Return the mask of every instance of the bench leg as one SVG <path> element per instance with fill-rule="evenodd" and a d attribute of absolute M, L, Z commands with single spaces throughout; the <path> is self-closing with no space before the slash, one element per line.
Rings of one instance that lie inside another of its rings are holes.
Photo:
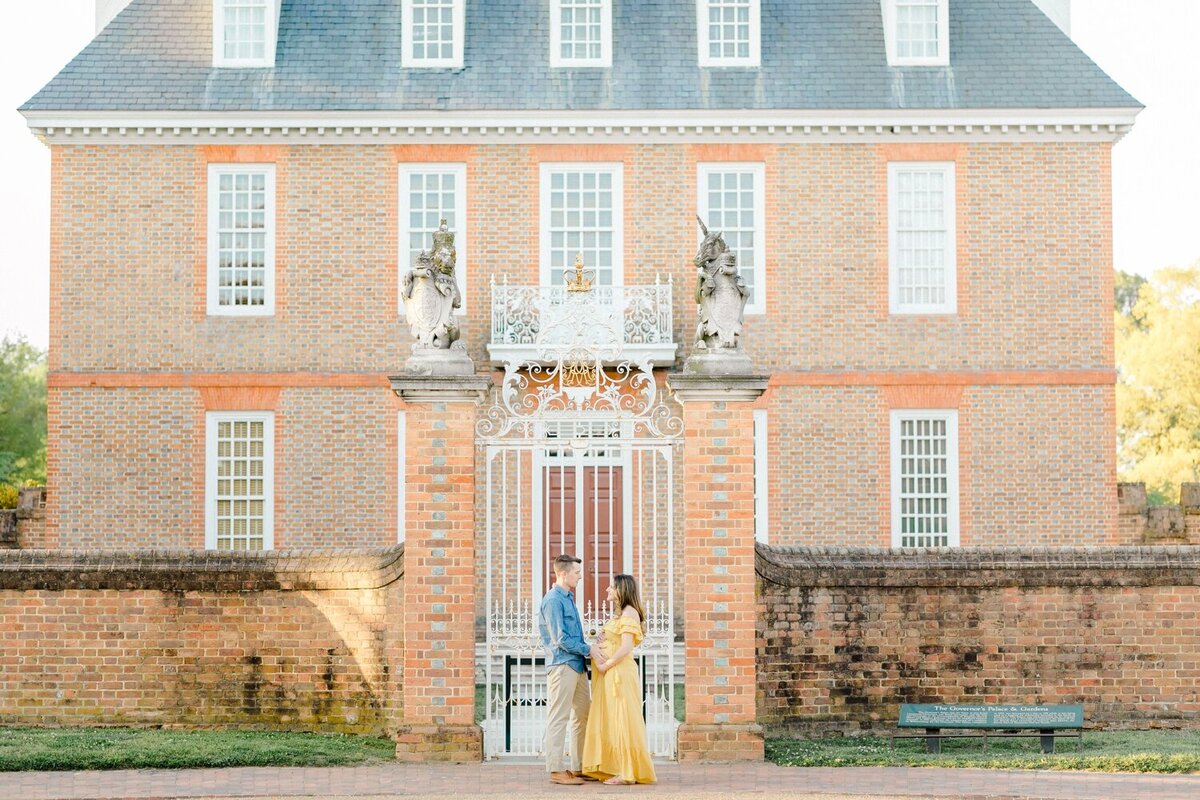
<path fill-rule="evenodd" d="M 1053 730 L 1046 731 L 1044 730 L 1040 738 L 1041 742 L 1041 749 L 1043 754 L 1053 754 L 1055 751 L 1055 738 L 1053 735 Z"/>
<path fill-rule="evenodd" d="M 933 754 L 941 754 L 941 737 L 937 735 L 941 730 L 938 728 L 926 728 L 926 752 Z"/>

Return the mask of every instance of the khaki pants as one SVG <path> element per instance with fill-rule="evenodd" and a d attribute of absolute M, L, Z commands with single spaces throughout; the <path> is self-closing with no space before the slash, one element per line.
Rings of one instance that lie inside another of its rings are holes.
<path fill-rule="evenodd" d="M 576 772 L 581 770 L 581 761 L 590 705 L 590 688 L 586 673 L 578 673 L 569 666 L 559 665 L 547 670 L 548 703 L 547 724 L 544 744 L 547 772 L 559 772 L 569 769 Z M 571 727 L 570 766 L 567 766 L 564 751 L 569 722 Z"/>

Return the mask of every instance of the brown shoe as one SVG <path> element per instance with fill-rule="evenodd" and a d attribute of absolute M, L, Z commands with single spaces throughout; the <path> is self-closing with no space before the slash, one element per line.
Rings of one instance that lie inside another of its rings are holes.
<path fill-rule="evenodd" d="M 587 774 L 580 772 L 568 771 L 572 776 L 580 779 L 586 782 L 598 782 L 598 779 Z"/>
<path fill-rule="evenodd" d="M 555 772 L 550 773 L 550 782 L 561 785 L 582 785 L 584 780 L 574 775 L 569 771 Z"/>

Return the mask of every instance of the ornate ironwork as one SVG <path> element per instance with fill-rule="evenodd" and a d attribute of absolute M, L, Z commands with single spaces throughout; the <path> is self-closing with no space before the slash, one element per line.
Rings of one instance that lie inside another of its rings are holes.
<path fill-rule="evenodd" d="M 512 286 L 501 284 L 492 286 L 492 322 L 491 345 L 560 345 L 569 344 L 645 345 L 671 345 L 673 341 L 672 302 L 672 281 L 652 285 L 616 287 L 591 285 L 589 291 L 576 291 L 566 286 Z"/>
<path fill-rule="evenodd" d="M 497 438 L 511 436 L 536 437 L 538 425 L 557 419 L 586 419 L 594 423 L 622 423 L 629 429 L 629 437 L 675 438 L 683 432 L 683 421 L 661 398 L 650 359 L 616 361 L 621 352 L 617 347 L 575 345 L 568 347 L 543 347 L 534 359 L 507 363 L 496 401 L 484 411 L 477 425 L 477 433 L 482 437 Z"/>

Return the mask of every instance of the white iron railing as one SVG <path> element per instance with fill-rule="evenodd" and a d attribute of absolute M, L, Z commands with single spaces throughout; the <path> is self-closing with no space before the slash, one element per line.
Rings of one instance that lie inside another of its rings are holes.
<path fill-rule="evenodd" d="M 517 360 L 537 360 L 536 354 L 548 347 L 580 345 L 611 348 L 632 360 L 647 358 L 656 366 L 673 363 L 677 349 L 673 334 L 673 281 L 642 286 L 595 286 L 585 291 L 572 292 L 564 286 L 519 286 L 493 282 L 490 343 L 488 347 L 493 363 L 502 364 Z"/>

